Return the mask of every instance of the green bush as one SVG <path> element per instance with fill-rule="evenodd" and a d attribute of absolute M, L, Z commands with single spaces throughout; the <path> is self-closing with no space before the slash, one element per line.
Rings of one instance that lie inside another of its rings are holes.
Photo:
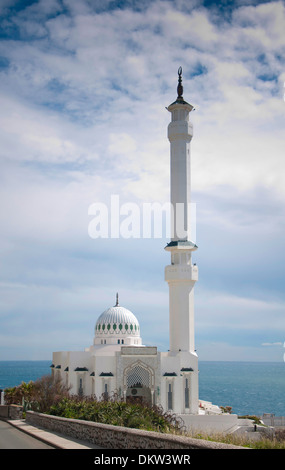
<path fill-rule="evenodd" d="M 258 424 L 258 425 L 262 424 L 260 418 L 254 415 L 244 415 L 242 416 L 238 416 L 239 419 L 249 419 L 254 421 L 254 424 Z"/>
<path fill-rule="evenodd" d="M 5 390 L 5 403 L 8 405 L 14 404 L 18 405 L 22 405 L 24 401 L 25 402 L 30 402 L 32 398 L 34 386 L 34 382 L 31 381 L 27 383 L 23 382 L 18 386 L 7 388 Z"/>
<path fill-rule="evenodd" d="M 178 431 L 181 426 L 180 422 L 173 415 L 163 412 L 162 408 L 155 406 L 150 406 L 134 402 L 124 402 L 116 400 L 100 400 L 70 396 L 51 406 L 48 414 L 69 418 L 79 419 L 120 426 L 160 432 L 171 432 Z"/>

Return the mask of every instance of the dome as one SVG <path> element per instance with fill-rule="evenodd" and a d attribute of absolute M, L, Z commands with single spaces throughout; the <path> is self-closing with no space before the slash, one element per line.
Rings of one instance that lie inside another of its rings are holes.
<path fill-rule="evenodd" d="M 140 330 L 139 323 L 137 319 L 133 313 L 129 310 L 123 307 L 119 306 L 114 306 L 104 311 L 99 317 L 96 323 L 95 330 L 96 336 L 102 334 L 115 334 L 113 333 L 122 334 L 126 334 L 130 335 L 139 336 L 140 335 L 139 330 Z"/>
<path fill-rule="evenodd" d="M 95 343 L 100 344 L 109 344 L 111 339 L 112 339 L 111 343 L 126 344 L 141 344 L 139 322 L 133 313 L 129 310 L 123 307 L 118 304 L 118 298 L 115 306 L 109 308 L 100 315 L 95 326 Z M 133 338 L 137 338 L 138 341 L 128 341 Z"/>

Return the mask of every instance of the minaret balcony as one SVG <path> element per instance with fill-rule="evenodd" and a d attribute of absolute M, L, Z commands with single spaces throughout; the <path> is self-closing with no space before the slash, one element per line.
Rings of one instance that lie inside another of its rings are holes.
<path fill-rule="evenodd" d="M 195 243 L 190 240 L 173 240 L 167 244 L 164 249 L 172 253 L 179 252 L 190 252 L 195 251 L 199 248 L 198 247 Z"/>
<path fill-rule="evenodd" d="M 193 126 L 191 122 L 186 121 L 182 120 L 184 121 L 172 121 L 168 126 L 168 138 L 170 142 L 182 139 L 187 141 L 190 142 L 193 136 Z"/>

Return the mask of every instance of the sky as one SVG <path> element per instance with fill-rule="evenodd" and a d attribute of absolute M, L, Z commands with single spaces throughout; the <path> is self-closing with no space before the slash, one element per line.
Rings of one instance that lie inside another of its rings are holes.
<path fill-rule="evenodd" d="M 83 350 L 92 344 L 96 320 L 103 311 L 113 305 L 118 291 L 120 304 L 133 312 L 139 320 L 143 342 L 164 351 L 169 350 L 168 309 L 168 286 L 164 279 L 164 268 L 169 262 L 169 254 L 163 249 L 169 240 L 163 235 L 159 238 L 91 237 L 88 228 L 92 219 L 89 207 L 96 202 L 110 208 L 111 196 L 119 197 L 120 204 L 166 203 L 170 196 L 170 149 L 166 131 L 171 115 L 165 108 L 176 99 L 177 69 L 183 67 L 184 98 L 196 108 L 190 115 L 194 130 L 191 151 L 192 201 L 196 208 L 196 241 L 198 248 L 193 257 L 199 268 L 199 279 L 195 287 L 195 334 L 197 354 L 200 360 L 254 361 L 283 361 L 285 336 L 285 134 L 285 3 L 281 1 L 264 2 L 251 0 L 231 1 L 173 0 L 107 1 L 91 0 L 0 0 L 0 223 L 0 360 L 51 360 L 53 350 Z"/>

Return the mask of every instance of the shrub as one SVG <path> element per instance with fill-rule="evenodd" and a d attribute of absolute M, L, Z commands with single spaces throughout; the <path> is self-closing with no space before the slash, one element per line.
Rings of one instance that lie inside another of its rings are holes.
<path fill-rule="evenodd" d="M 32 398 L 34 384 L 35 383 L 31 381 L 27 383 L 23 382 L 18 386 L 7 388 L 5 390 L 5 403 L 8 405 L 14 404 L 18 405 L 22 405 L 24 401 L 25 402 L 30 402 Z"/>
<path fill-rule="evenodd" d="M 249 419 L 254 421 L 254 424 L 258 424 L 258 425 L 262 424 L 260 418 L 254 415 L 245 415 L 243 416 L 238 416 L 239 419 Z"/>
<path fill-rule="evenodd" d="M 33 382 L 32 380 L 28 383 L 23 382 L 18 386 L 5 389 L 5 403 L 9 405 L 14 404 L 23 405 L 24 411 L 28 409 L 41 412 L 46 412 L 51 406 L 69 395 L 69 390 L 60 379 L 53 379 L 51 375 L 47 375 Z"/>
<path fill-rule="evenodd" d="M 232 407 L 230 406 L 220 406 L 220 410 L 221 409 L 223 413 L 227 413 L 231 414 L 232 412 Z"/>
<path fill-rule="evenodd" d="M 62 400 L 51 406 L 49 413 L 56 416 L 93 421 L 101 423 L 161 432 L 171 432 L 178 431 L 181 427 L 181 423 L 174 415 L 170 414 L 164 413 L 161 407 L 142 404 L 135 402 L 126 402 L 115 400 L 101 400 L 72 396 Z"/>
<path fill-rule="evenodd" d="M 69 396 L 69 390 L 71 389 L 65 386 L 60 378 L 55 379 L 50 375 L 46 375 L 34 382 L 33 392 L 32 396 L 32 400 L 33 404 L 31 409 L 36 410 L 41 412 L 45 412 L 49 410 L 52 405 Z"/>

